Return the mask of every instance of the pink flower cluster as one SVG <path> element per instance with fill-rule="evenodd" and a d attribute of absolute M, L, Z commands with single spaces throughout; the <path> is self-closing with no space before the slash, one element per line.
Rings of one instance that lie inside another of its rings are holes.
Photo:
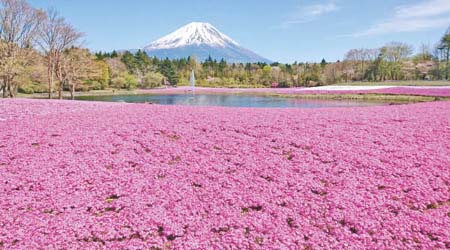
<path fill-rule="evenodd" d="M 0 249 L 449 249 L 450 242 L 450 102 L 441 102 L 375 107 L 315 109 L 272 109 L 176 106 L 39 100 L 0 100 Z"/>
<path fill-rule="evenodd" d="M 196 93 L 207 93 L 211 94 L 230 93 L 258 93 L 263 94 L 268 93 L 301 95 L 309 94 L 307 95 L 316 94 L 384 94 L 393 95 L 408 95 L 427 96 L 446 97 L 450 97 L 450 87 L 409 87 L 391 87 L 382 89 L 370 90 L 323 90 L 311 88 L 257 88 L 253 89 L 237 88 L 196 88 Z M 191 91 L 191 88 L 179 87 L 181 88 L 155 89 L 142 91 L 143 93 L 168 94 L 177 94 Z"/>
<path fill-rule="evenodd" d="M 195 93 L 204 94 L 233 94 L 244 93 L 253 94 L 257 93 L 262 94 L 270 93 L 289 94 L 294 94 L 301 90 L 304 90 L 304 88 L 225 88 L 217 87 L 219 88 L 203 87 L 195 87 Z M 174 88 L 163 88 L 155 89 L 139 90 L 140 93 L 145 94 L 179 94 L 188 93 L 192 91 L 192 87 L 178 87 Z"/>
<path fill-rule="evenodd" d="M 400 87 L 393 87 L 395 88 L 390 88 L 382 90 L 374 91 L 376 93 L 386 94 L 405 95 L 412 95 L 427 96 L 446 97 L 450 97 L 450 87 L 434 87 L 428 88 L 422 87 L 424 88 Z"/>
<path fill-rule="evenodd" d="M 300 92 L 296 92 L 299 94 L 376 94 L 399 95 L 406 95 L 425 96 L 446 97 L 450 97 L 450 87 L 391 87 L 387 88 L 372 90 L 345 90 L 347 91 L 339 90 L 311 90 L 305 89 Z"/>

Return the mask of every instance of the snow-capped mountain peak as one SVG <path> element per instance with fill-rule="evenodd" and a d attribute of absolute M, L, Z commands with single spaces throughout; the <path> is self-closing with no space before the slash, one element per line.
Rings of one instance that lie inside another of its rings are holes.
<path fill-rule="evenodd" d="M 217 60 L 223 59 L 229 62 L 272 62 L 241 46 L 235 41 L 228 36 L 222 33 L 209 23 L 193 22 L 182 27 L 174 32 L 159 39 L 144 48 L 144 51 L 150 56 L 163 59 L 167 58 L 172 59 L 176 59 L 185 58 L 193 56 L 196 60 L 203 61 L 209 58 Z"/>
<path fill-rule="evenodd" d="M 209 23 L 193 22 L 180 28 L 174 32 L 163 37 L 157 40 L 144 48 L 148 51 L 159 49 L 170 49 L 188 46 L 197 45 L 206 45 L 214 47 L 226 47 L 231 45 L 236 46 L 240 46 L 237 42 L 221 32 Z"/>

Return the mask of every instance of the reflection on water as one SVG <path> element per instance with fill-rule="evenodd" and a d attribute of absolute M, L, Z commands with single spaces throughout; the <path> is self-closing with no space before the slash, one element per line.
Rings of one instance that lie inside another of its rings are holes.
<path fill-rule="evenodd" d="M 216 95 L 202 94 L 193 95 L 185 94 L 176 94 L 172 95 L 150 95 L 118 96 L 101 96 L 79 97 L 78 100 L 101 101 L 136 103 L 151 103 L 165 105 L 183 105 L 206 106 L 219 106 L 238 107 L 283 108 L 291 107 L 306 108 L 342 107 L 374 106 L 379 105 L 385 105 L 389 103 L 346 100 L 317 100 L 293 98 L 287 98 L 275 96 L 241 95 L 228 95 L 220 94 Z"/>

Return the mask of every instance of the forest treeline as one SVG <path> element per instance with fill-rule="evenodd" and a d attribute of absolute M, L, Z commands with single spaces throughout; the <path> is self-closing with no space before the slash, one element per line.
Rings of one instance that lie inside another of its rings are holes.
<path fill-rule="evenodd" d="M 156 88 L 162 86 L 188 85 L 190 71 L 195 71 L 198 86 L 229 87 L 290 87 L 313 86 L 355 81 L 420 80 L 450 80 L 450 31 L 446 32 L 436 46 L 423 45 L 416 49 L 406 43 L 392 42 L 380 48 L 366 49 L 352 49 L 347 53 L 342 61 L 332 62 L 309 63 L 295 62 L 291 64 L 277 63 L 227 63 L 224 59 L 220 60 L 209 58 L 201 63 L 193 57 L 169 60 L 150 57 L 143 51 L 132 51 L 92 52 L 83 46 L 84 34 L 69 23 L 55 9 L 45 10 L 34 8 L 25 0 L 0 0 L 0 92 L 3 97 L 15 97 L 17 93 L 48 93 L 49 98 L 63 98 L 63 91 L 69 91 L 73 98 L 75 91 L 114 89 Z"/>

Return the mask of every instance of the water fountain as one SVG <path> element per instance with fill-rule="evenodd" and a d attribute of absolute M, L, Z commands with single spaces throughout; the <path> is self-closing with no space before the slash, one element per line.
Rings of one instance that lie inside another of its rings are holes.
<path fill-rule="evenodd" d="M 190 76 L 190 84 L 192 92 L 195 93 L 195 83 L 196 85 L 195 77 L 195 73 L 193 69 Z"/>

